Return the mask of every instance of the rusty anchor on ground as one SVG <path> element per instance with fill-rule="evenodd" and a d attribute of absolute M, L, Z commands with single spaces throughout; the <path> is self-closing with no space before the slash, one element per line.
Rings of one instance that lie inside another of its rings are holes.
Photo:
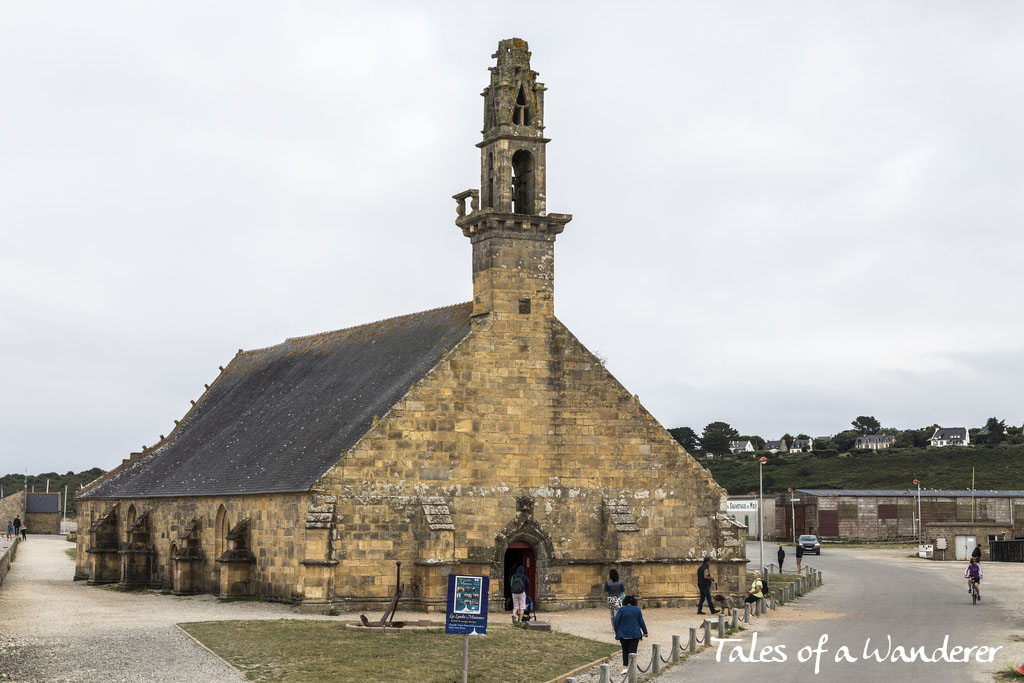
<path fill-rule="evenodd" d="M 378 622 L 372 624 L 365 615 L 360 615 L 360 619 L 364 627 L 373 628 L 383 628 L 387 627 L 398 628 L 402 628 L 405 624 L 401 621 L 392 621 L 399 600 L 404 590 L 404 585 L 400 580 L 401 563 L 399 560 L 396 564 L 396 589 L 389 605 Z"/>

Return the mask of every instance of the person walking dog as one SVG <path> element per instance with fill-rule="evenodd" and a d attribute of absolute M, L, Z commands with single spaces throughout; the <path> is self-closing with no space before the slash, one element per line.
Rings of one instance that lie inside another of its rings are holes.
<path fill-rule="evenodd" d="M 711 576 L 709 564 L 710 558 L 705 556 L 697 574 L 697 582 L 700 595 L 698 605 L 697 614 L 706 614 L 703 610 L 703 606 L 705 599 L 712 614 L 719 612 L 714 607 L 710 590 L 713 580 Z"/>

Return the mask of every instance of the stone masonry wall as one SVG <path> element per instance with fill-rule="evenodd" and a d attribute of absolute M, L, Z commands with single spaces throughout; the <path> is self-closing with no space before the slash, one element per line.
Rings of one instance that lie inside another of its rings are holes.
<path fill-rule="evenodd" d="M 180 536 L 192 519 L 200 519 L 200 537 L 204 559 L 202 565 L 203 591 L 217 594 L 220 568 L 215 560 L 228 544 L 216 536 L 216 521 L 219 508 L 223 504 L 225 512 L 225 529 L 229 530 L 243 518 L 250 518 L 251 546 L 256 557 L 252 572 L 253 594 L 272 599 L 292 601 L 303 595 L 303 568 L 300 562 L 304 556 L 307 509 L 314 497 L 309 494 L 267 494 L 243 496 L 138 499 L 128 500 L 79 500 L 79 519 L 77 579 L 86 579 L 89 575 L 87 550 L 90 542 L 89 526 L 118 503 L 118 542 L 124 544 L 127 539 L 126 524 L 130 509 L 134 505 L 137 517 L 149 510 L 153 551 L 153 585 L 170 587 L 170 549 L 172 544 L 183 545 Z"/>
<path fill-rule="evenodd" d="M 527 540 L 537 552 L 537 603 L 550 607 L 597 605 L 603 601 L 602 585 L 610 567 L 617 567 L 630 587 L 640 592 L 647 604 L 681 604 L 697 597 L 696 569 L 704 553 L 713 556 L 722 591 L 739 591 L 739 571 L 743 566 L 743 529 L 726 518 L 724 492 L 708 474 L 555 318 L 543 315 L 493 315 L 478 319 L 471 334 L 401 400 L 315 487 L 338 496 L 338 534 L 335 591 L 339 604 L 384 604 L 394 589 L 395 561 L 401 561 L 408 594 L 421 608 L 441 608 L 448 572 L 492 574 L 492 606 L 501 606 L 503 552 L 511 540 Z M 437 524 L 437 505 L 424 504 L 428 499 L 445 504 L 452 524 Z"/>

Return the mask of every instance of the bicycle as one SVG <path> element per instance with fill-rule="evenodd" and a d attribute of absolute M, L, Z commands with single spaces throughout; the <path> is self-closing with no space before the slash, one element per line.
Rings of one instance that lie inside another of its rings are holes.
<path fill-rule="evenodd" d="M 978 581 L 971 581 L 971 585 L 972 605 L 976 605 L 980 597 L 978 589 Z"/>

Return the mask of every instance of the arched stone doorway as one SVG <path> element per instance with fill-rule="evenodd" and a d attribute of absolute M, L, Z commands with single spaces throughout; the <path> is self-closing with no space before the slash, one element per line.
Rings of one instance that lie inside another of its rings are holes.
<path fill-rule="evenodd" d="M 517 566 L 522 564 L 530 580 L 528 594 L 536 606 L 541 606 L 548 595 L 548 587 L 545 581 L 545 572 L 554 557 L 553 543 L 550 537 L 533 517 L 534 500 L 529 497 L 518 497 L 516 501 L 516 517 L 497 535 L 491 569 L 491 597 L 490 608 L 494 610 L 511 609 L 510 579 Z M 500 590 L 496 586 L 500 582 Z"/>
<path fill-rule="evenodd" d="M 511 579 L 518 567 L 522 566 L 529 581 L 527 595 L 536 603 L 536 568 L 537 562 L 535 549 L 526 541 L 515 541 L 510 543 L 504 553 L 503 574 L 504 578 L 502 595 L 504 600 L 504 609 L 509 612 L 512 608 L 511 585 Z"/>

